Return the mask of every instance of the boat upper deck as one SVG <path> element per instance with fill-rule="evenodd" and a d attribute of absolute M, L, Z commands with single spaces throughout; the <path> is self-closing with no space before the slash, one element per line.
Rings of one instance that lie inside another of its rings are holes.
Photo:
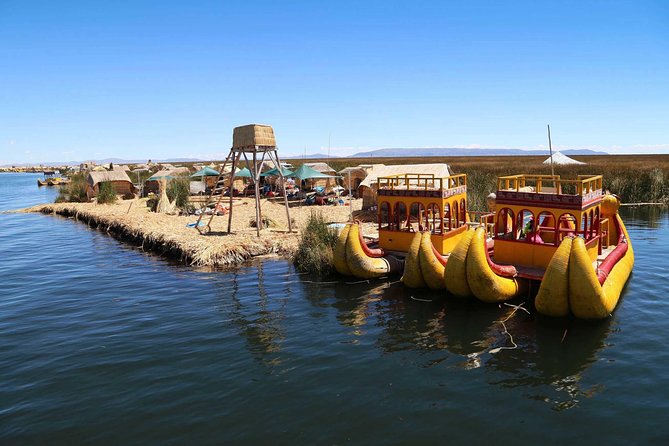
<path fill-rule="evenodd" d="M 601 175 L 580 175 L 574 180 L 561 179 L 559 175 L 527 175 L 522 174 L 500 177 L 498 179 L 496 199 L 498 204 L 537 206 L 550 208 L 582 210 L 600 201 L 603 195 L 603 179 Z"/>
<path fill-rule="evenodd" d="M 378 196 L 434 197 L 439 198 L 447 198 L 459 194 L 466 193 L 466 189 L 467 183 L 466 174 L 453 175 L 446 177 L 438 177 L 433 174 L 401 174 L 384 177 L 378 177 Z"/>

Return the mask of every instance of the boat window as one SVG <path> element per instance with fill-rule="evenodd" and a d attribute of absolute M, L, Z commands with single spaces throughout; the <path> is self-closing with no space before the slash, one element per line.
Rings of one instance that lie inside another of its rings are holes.
<path fill-rule="evenodd" d="M 600 214 L 599 207 L 597 207 L 594 212 L 593 222 L 592 227 L 593 225 L 593 234 L 596 236 L 600 234 Z"/>
<path fill-rule="evenodd" d="M 543 211 L 537 217 L 538 224 L 534 241 L 536 243 L 540 243 L 554 245 L 557 238 L 555 218 L 551 212 Z"/>
<path fill-rule="evenodd" d="M 402 202 L 397 202 L 394 207 L 393 214 L 394 230 L 402 231 L 406 229 L 407 217 L 408 217 L 406 205 Z"/>
<path fill-rule="evenodd" d="M 571 214 L 565 213 L 560 216 L 558 223 L 558 243 L 562 241 L 565 236 L 574 236 L 576 228 L 576 217 Z"/>
<path fill-rule="evenodd" d="M 525 240 L 535 232 L 535 223 L 534 214 L 530 210 L 524 209 L 518 213 L 516 222 L 515 239 L 518 240 Z"/>
<path fill-rule="evenodd" d="M 434 234 L 443 234 L 443 219 L 442 221 L 440 210 L 438 205 L 434 203 L 429 203 L 427 211 L 427 220 L 428 224 L 427 228 Z"/>
<path fill-rule="evenodd" d="M 496 231 L 496 238 L 503 238 L 508 239 L 512 237 L 513 227 L 513 222 L 514 214 L 512 210 L 508 208 L 502 208 L 497 214 Z"/>
<path fill-rule="evenodd" d="M 445 229 L 449 231 L 452 229 L 451 219 L 450 206 L 447 202 L 444 205 L 444 212 L 443 217 Z"/>
<path fill-rule="evenodd" d="M 461 223 L 460 226 L 465 225 L 467 220 L 467 212 L 465 199 L 461 199 L 460 206 L 460 219 Z"/>
<path fill-rule="evenodd" d="M 459 222 L 459 208 L 458 203 L 459 202 L 455 201 L 452 208 L 453 213 L 452 218 L 452 228 L 454 229 L 460 227 Z"/>
<path fill-rule="evenodd" d="M 589 225 L 588 238 L 590 239 L 594 237 L 595 231 L 593 218 L 594 216 L 594 211 L 591 209 L 588 216 L 589 220 Z"/>
<path fill-rule="evenodd" d="M 586 211 L 582 215 L 581 224 L 579 230 L 579 235 L 586 239 L 588 239 L 588 216 Z"/>
<path fill-rule="evenodd" d="M 426 216 L 425 207 L 422 203 L 415 202 L 410 205 L 410 213 L 409 211 L 410 219 L 409 224 L 411 225 L 411 229 L 415 231 L 421 231 L 425 229 L 426 220 Z"/>
<path fill-rule="evenodd" d="M 389 202 L 383 201 L 379 208 L 379 229 L 390 229 L 392 222 L 392 218 L 390 206 Z"/>

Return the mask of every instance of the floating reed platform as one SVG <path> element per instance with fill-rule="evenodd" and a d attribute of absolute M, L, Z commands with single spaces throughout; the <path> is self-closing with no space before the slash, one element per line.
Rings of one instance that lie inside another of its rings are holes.
<path fill-rule="evenodd" d="M 218 216 L 213 219 L 211 233 L 202 235 L 195 229 L 186 225 L 197 221 L 197 216 L 181 216 L 153 213 L 147 208 L 145 199 L 136 199 L 108 205 L 92 203 L 69 203 L 45 204 L 21 210 L 21 212 L 38 212 L 71 218 L 108 233 L 118 239 L 141 247 L 145 250 L 172 257 L 194 266 L 229 267 L 240 265 L 255 257 L 275 254 L 288 259 L 296 252 L 300 238 L 299 231 L 304 227 L 311 212 L 322 212 L 328 222 L 344 222 L 349 220 L 349 206 L 307 207 L 291 207 L 291 216 L 294 222 L 292 234 L 287 232 L 284 204 L 263 200 L 263 215 L 277 223 L 276 227 L 263 230 L 260 237 L 256 236 L 255 230 L 249 223 L 255 220 L 255 207 L 252 199 L 240 199 L 235 201 L 235 207 L 232 234 L 226 234 L 228 215 Z M 360 208 L 362 200 L 354 200 L 353 209 Z"/>

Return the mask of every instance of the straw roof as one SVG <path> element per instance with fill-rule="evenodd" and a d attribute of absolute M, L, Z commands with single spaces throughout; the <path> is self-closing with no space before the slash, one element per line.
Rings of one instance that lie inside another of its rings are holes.
<path fill-rule="evenodd" d="M 125 171 L 92 171 L 88 173 L 87 182 L 91 187 L 95 187 L 98 183 L 110 181 L 126 181 L 132 183 Z"/>
<path fill-rule="evenodd" d="M 324 162 L 315 162 L 311 163 L 304 163 L 305 166 L 309 167 L 314 170 L 323 173 L 336 173 L 336 171 L 326 163 Z"/>
<path fill-rule="evenodd" d="M 270 125 L 252 124 L 236 127 L 233 131 L 233 148 L 245 148 L 259 146 L 263 146 L 276 147 L 276 142 L 273 129 Z"/>
<path fill-rule="evenodd" d="M 178 176 L 189 173 L 189 169 L 185 167 L 180 167 L 182 168 L 177 168 L 159 171 L 153 174 L 147 181 L 156 181 L 162 178 L 167 179 L 171 179 Z"/>
<path fill-rule="evenodd" d="M 564 154 L 560 152 L 555 152 L 552 157 L 552 163 L 556 165 L 582 165 L 586 164 L 586 163 L 573 159 Z M 542 163 L 545 164 L 551 164 L 551 156 Z"/>
<path fill-rule="evenodd" d="M 119 164 L 121 165 L 112 164 L 112 170 L 115 171 L 129 171 L 131 170 L 128 165 Z"/>
<path fill-rule="evenodd" d="M 395 165 L 383 165 L 375 166 L 363 181 L 361 182 L 360 187 L 365 186 L 370 188 L 376 185 L 378 177 L 381 177 L 411 173 L 416 174 L 432 174 L 436 177 L 446 177 L 450 175 L 450 170 L 448 165 L 444 163 L 433 163 L 429 164 L 417 164 Z"/>

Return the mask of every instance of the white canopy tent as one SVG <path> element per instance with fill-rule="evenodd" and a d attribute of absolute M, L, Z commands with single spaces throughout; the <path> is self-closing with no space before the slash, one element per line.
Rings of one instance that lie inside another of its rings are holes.
<path fill-rule="evenodd" d="M 555 165 L 582 165 L 587 164 L 583 162 L 578 161 L 567 156 L 560 152 L 555 152 L 552 157 L 552 163 Z M 542 163 L 550 165 L 551 163 L 551 156 Z"/>

